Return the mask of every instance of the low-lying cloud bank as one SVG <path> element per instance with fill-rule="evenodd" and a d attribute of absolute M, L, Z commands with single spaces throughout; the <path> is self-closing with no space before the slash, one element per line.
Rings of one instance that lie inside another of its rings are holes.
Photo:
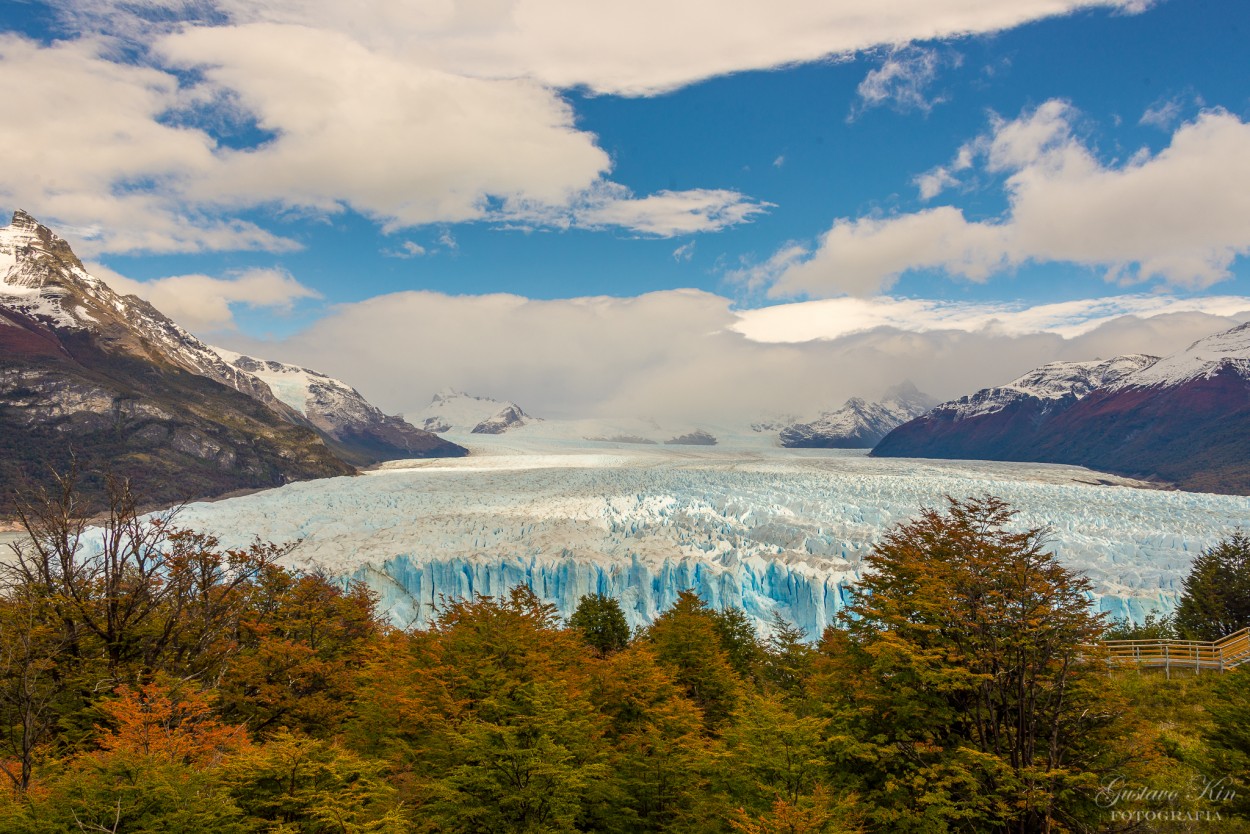
<path fill-rule="evenodd" d="M 1009 210 L 999 218 L 970 219 L 955 205 L 941 205 L 913 212 L 837 219 L 813 248 L 789 243 L 761 265 L 733 276 L 750 285 L 768 284 L 773 297 L 870 295 L 890 289 L 899 276 L 911 270 L 935 269 L 959 279 L 981 283 L 1029 263 L 1063 262 L 1104 269 L 1109 279 L 1125 286 L 1154 280 L 1175 287 L 1202 289 L 1229 278 L 1234 260 L 1250 251 L 1250 124 L 1223 110 L 1207 110 L 1174 131 L 1169 145 L 1155 154 L 1144 148 L 1122 162 L 1104 164 L 1072 127 L 1081 115 L 1065 101 L 1051 100 L 1011 121 L 995 117 L 990 131 L 963 145 L 952 162 L 916 177 L 921 198 L 928 201 L 973 175 L 1000 179 Z"/>
<path fill-rule="evenodd" d="M 741 422 L 774 413 L 814 414 L 854 395 L 873 397 L 905 378 L 943 399 L 1009 380 L 1031 368 L 1055 360 L 1084 360 L 1130 352 L 1169 353 L 1209 334 L 1250 318 L 1250 298 L 1231 296 L 1190 299 L 1132 295 L 1033 307 L 881 298 L 817 301 L 738 311 L 729 299 L 697 290 L 675 290 L 627 298 L 600 297 L 537 301 L 513 295 L 451 296 L 429 292 L 401 292 L 339 307 L 308 329 L 279 342 L 257 341 L 237 333 L 220 339 L 232 349 L 309 366 L 347 380 L 388 411 L 413 412 L 423 407 L 436 390 L 448 386 L 518 401 L 530 412 L 546 416 L 648 416 L 720 423 Z"/>

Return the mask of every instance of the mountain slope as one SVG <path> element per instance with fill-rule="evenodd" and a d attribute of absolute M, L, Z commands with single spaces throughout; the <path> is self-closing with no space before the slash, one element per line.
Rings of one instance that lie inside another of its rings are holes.
<path fill-rule="evenodd" d="M 872 455 L 984 459 L 1071 463 L 1133 477 L 1161 480 L 1189 490 L 1250 494 L 1250 323 L 1203 339 L 1180 352 L 1158 360 L 1142 356 L 1121 357 L 1104 363 L 1055 363 L 1026 375 L 1005 388 L 989 389 L 944 405 L 890 433 L 873 451 Z"/>
<path fill-rule="evenodd" d="M 887 391 L 880 402 L 868 402 L 861 398 L 850 398 L 839 410 L 826 413 L 812 423 L 797 423 L 782 428 L 778 435 L 782 446 L 790 448 L 871 448 L 894 428 L 928 411 L 936 403 L 933 399 L 917 390 L 911 383 L 905 382 Z"/>
<path fill-rule="evenodd" d="M 1003 386 L 983 389 L 972 395 L 938 405 L 925 414 L 901 425 L 889 433 L 873 448 L 872 455 L 884 457 L 923 457 L 1027 461 L 1037 459 L 1038 442 L 1046 435 L 1049 423 L 1093 391 L 1153 364 L 1158 358 L 1144 355 L 1129 355 L 1104 361 L 1051 363 L 1029 372 Z"/>
<path fill-rule="evenodd" d="M 277 399 L 301 415 L 327 439 L 333 449 L 350 462 L 365 464 L 385 460 L 431 457 L 455 457 L 467 454 L 467 450 L 436 435 L 416 428 L 399 416 L 385 415 L 352 387 L 341 381 L 312 370 L 271 360 L 258 359 L 214 347 L 213 351 L 231 367 L 242 371 L 264 383 Z"/>
<path fill-rule="evenodd" d="M 1126 475 L 1161 479 L 1191 490 L 1250 495 L 1250 323 L 1200 340 L 1187 348 L 1089 395 L 1052 424 L 1038 447 L 1045 460 L 1069 461 Z"/>
<path fill-rule="evenodd" d="M 275 486 L 288 481 L 354 473 L 355 469 L 331 450 L 307 417 L 275 397 L 268 385 L 256 376 L 224 362 L 214 351 L 137 296 L 120 296 L 85 270 L 66 242 L 19 210 L 8 227 L 0 228 L 0 489 L 7 497 L 15 488 L 49 483 L 50 470 L 66 471 L 73 464 L 86 474 L 83 497 L 88 505 L 99 506 L 102 472 L 131 477 L 146 501 L 167 503 L 240 489 Z"/>

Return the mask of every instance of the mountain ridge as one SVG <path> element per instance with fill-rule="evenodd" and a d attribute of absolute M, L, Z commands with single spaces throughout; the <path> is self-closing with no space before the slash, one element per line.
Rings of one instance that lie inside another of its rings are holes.
<path fill-rule="evenodd" d="M 944 403 L 925 415 L 895 429 L 872 450 L 872 456 L 958 458 L 1076 464 L 1121 475 L 1163 482 L 1188 490 L 1250 494 L 1250 334 L 1249 323 L 1198 340 L 1184 350 L 1162 358 L 1133 354 L 1100 362 L 1054 363 L 1029 372 L 1011 383 Z M 1017 384 L 1035 375 L 1040 385 Z"/>
<path fill-rule="evenodd" d="M 101 501 L 104 473 L 135 478 L 148 501 L 169 503 L 312 478 L 353 474 L 367 456 L 328 436 L 300 412 L 280 400 L 263 380 L 224 361 L 215 351 L 145 301 L 133 295 L 120 295 L 86 270 L 67 242 L 20 209 L 9 226 L 0 228 L 0 436 L 0 483 L 9 497 L 14 490 L 49 485 L 52 471 L 80 470 L 85 473 L 84 498 L 90 503 Z"/>

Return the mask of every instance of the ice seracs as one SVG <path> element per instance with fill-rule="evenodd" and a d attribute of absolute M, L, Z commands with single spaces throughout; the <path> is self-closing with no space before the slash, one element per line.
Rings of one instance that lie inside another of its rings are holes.
<path fill-rule="evenodd" d="M 738 605 L 763 626 L 775 610 L 817 637 L 851 596 L 866 554 L 884 531 L 951 496 L 997 495 L 1020 509 L 1019 526 L 1049 528 L 1048 542 L 1066 566 L 1089 574 L 1097 595 L 1091 603 L 1117 617 L 1141 617 L 1172 606 L 1193 556 L 1231 530 L 1250 521 L 1250 499 L 1138 488 L 1126 479 L 1074 467 L 1028 464 L 873 459 L 855 451 L 800 451 L 775 448 L 635 446 L 619 448 L 502 436 L 482 438 L 501 452 L 454 460 L 402 464 L 361 478 L 306 483 L 190 508 L 180 521 L 245 544 L 253 534 L 267 540 L 302 542 L 291 555 L 296 565 L 370 583 L 398 623 L 428 623 L 441 599 L 500 593 L 523 582 L 569 615 L 583 593 L 609 593 L 620 600 L 632 624 L 647 623 L 689 587 L 716 606 Z"/>

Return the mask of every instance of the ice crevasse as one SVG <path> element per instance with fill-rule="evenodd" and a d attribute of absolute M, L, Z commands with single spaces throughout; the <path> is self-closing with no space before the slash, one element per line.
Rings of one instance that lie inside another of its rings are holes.
<path fill-rule="evenodd" d="M 885 530 L 950 497 L 994 494 L 1019 509 L 1018 526 L 1048 528 L 1047 544 L 1068 567 L 1086 572 L 1095 586 L 1091 604 L 1117 618 L 1141 619 L 1148 613 L 1172 608 L 1193 557 L 1233 529 L 1250 524 L 1250 498 L 1140 489 L 1076 467 L 866 458 L 860 453 L 821 452 L 738 455 L 722 451 L 702 455 L 569 455 L 517 460 L 431 462 L 357 477 L 306 482 L 224 501 L 190 505 L 179 520 L 185 525 L 215 533 L 229 546 L 245 544 L 254 537 L 277 542 L 300 541 L 290 558 L 295 566 L 367 582 L 397 625 L 427 625 L 442 603 L 476 594 L 499 595 L 522 583 L 569 615 L 584 594 L 605 593 L 619 600 L 632 626 L 648 623 L 688 588 L 715 607 L 739 606 L 763 628 L 776 611 L 815 638 L 849 600 L 866 555 Z"/>

